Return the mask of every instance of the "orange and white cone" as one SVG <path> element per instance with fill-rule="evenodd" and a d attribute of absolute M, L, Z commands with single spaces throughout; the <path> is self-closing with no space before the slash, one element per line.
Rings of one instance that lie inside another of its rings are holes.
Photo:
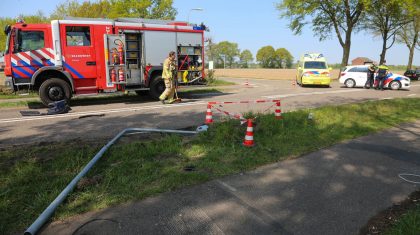
<path fill-rule="evenodd" d="M 209 103 L 207 106 L 207 108 L 205 122 L 205 124 L 209 124 L 213 123 L 212 111 L 211 108 L 212 107 Z"/>
<path fill-rule="evenodd" d="M 243 146 L 248 147 L 252 147 L 254 146 L 253 133 L 253 128 L 252 119 L 248 119 L 247 132 L 246 130 L 245 140 L 244 138 Z"/>
<path fill-rule="evenodd" d="M 282 119 L 281 110 L 281 106 L 280 102 L 276 102 L 275 117 L 275 118 L 279 120 Z"/>
<path fill-rule="evenodd" d="M 296 86 L 296 80 L 292 80 L 292 86 Z"/>
<path fill-rule="evenodd" d="M 248 78 L 245 83 L 245 85 L 248 89 L 249 87 L 249 85 Z"/>

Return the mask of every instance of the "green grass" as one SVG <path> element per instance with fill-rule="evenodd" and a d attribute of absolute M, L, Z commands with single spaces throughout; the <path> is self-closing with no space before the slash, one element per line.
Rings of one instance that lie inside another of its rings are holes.
<path fill-rule="evenodd" d="M 223 92 L 219 89 L 213 88 L 207 88 L 203 89 L 193 89 L 189 90 L 185 89 L 186 90 L 181 90 L 177 93 L 182 94 L 195 94 L 212 93 L 221 93 Z"/>
<path fill-rule="evenodd" d="M 420 204 L 418 204 L 415 208 L 410 210 L 398 220 L 398 222 L 394 225 L 392 227 L 389 231 L 386 232 L 387 235 L 416 235 L 420 234 Z"/>
<path fill-rule="evenodd" d="M 86 177 L 101 179 L 98 184 L 88 184 L 72 193 L 66 201 L 56 212 L 53 219 L 63 218 L 88 211 L 103 208 L 131 200 L 137 200 L 163 192 L 206 181 L 226 175 L 250 170 L 262 165 L 298 156 L 346 140 L 376 132 L 405 122 L 409 122 L 420 118 L 420 98 L 412 98 L 370 102 L 337 106 L 330 106 L 308 110 L 302 110 L 283 114 L 284 119 L 280 121 L 274 119 L 273 115 L 259 115 L 256 120 L 255 137 L 256 147 L 247 149 L 241 145 L 246 127 L 239 125 L 238 121 L 230 121 L 215 123 L 206 133 L 202 133 L 196 137 L 184 137 L 167 135 L 159 136 L 141 141 L 135 140 L 135 136 L 128 137 L 111 148 Z M 41 146 L 8 149 L 0 151 L 0 222 L 0 234 L 5 234 L 23 231 L 33 221 L 95 154 L 104 143 L 84 143 L 76 140 L 74 143 L 60 143 Z M 194 166 L 196 170 L 188 172 L 182 170 L 187 166 Z M 309 111 L 313 113 L 315 118 L 312 122 L 307 119 Z"/>
<path fill-rule="evenodd" d="M 15 99 L 32 98 L 36 98 L 38 97 L 38 93 L 34 92 L 30 92 L 29 94 L 25 95 L 21 95 L 10 92 L 1 92 L 0 90 L 0 100 L 5 99 Z"/>
<path fill-rule="evenodd" d="M 208 83 L 207 85 L 210 86 L 222 86 L 235 85 L 236 83 L 223 80 L 217 79 L 211 79 Z"/>
<path fill-rule="evenodd" d="M 23 107 L 27 106 L 26 107 L 40 108 L 44 106 L 43 105 L 40 101 L 22 100 L 22 101 L 4 102 L 0 102 L 0 108 L 10 108 Z"/>

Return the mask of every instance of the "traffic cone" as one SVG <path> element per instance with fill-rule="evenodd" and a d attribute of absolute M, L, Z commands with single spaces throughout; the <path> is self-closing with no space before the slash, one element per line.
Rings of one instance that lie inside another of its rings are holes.
<path fill-rule="evenodd" d="M 245 83 L 245 85 L 248 89 L 250 86 L 249 85 L 248 78 Z"/>
<path fill-rule="evenodd" d="M 279 120 L 282 119 L 281 110 L 280 105 L 281 107 L 280 101 L 278 102 L 276 102 L 275 117 L 275 118 Z"/>
<path fill-rule="evenodd" d="M 292 80 L 292 86 L 296 86 L 296 80 Z"/>
<path fill-rule="evenodd" d="M 243 146 L 248 147 L 252 147 L 254 146 L 253 133 L 253 128 L 252 119 L 248 119 L 247 132 L 246 130 L 245 140 L 244 138 Z"/>
<path fill-rule="evenodd" d="M 208 103 L 207 108 L 205 122 L 205 124 L 209 124 L 213 123 L 212 112 L 211 107 L 213 107 L 209 104 Z"/>

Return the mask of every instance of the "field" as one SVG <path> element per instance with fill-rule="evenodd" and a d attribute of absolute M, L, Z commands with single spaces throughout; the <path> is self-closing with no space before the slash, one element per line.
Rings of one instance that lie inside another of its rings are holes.
<path fill-rule="evenodd" d="M 250 78 L 273 79 L 278 79 L 291 80 L 295 78 L 296 74 L 296 69 L 216 69 L 215 76 L 218 77 L 227 77 Z M 332 77 L 334 78 L 338 78 L 339 72 L 339 70 L 333 70 L 332 73 Z"/>
<path fill-rule="evenodd" d="M 295 78 L 296 74 L 296 69 L 216 69 L 215 76 L 218 77 L 226 77 L 249 78 L 253 78 L 274 79 L 281 79 L 290 80 Z M 332 79 L 338 79 L 339 73 L 339 69 L 333 69 L 332 72 Z M 391 71 L 402 75 L 405 71 Z"/>

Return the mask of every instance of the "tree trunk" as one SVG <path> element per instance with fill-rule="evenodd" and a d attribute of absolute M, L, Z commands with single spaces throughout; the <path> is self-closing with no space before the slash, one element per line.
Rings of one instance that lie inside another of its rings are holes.
<path fill-rule="evenodd" d="M 409 58 L 407 68 L 407 70 L 412 69 L 412 66 L 414 53 L 416 46 L 418 38 L 418 32 L 413 39 L 412 45 L 409 46 Z"/>
<path fill-rule="evenodd" d="M 409 48 L 409 58 L 407 68 L 407 70 L 410 70 L 412 67 L 414 52 L 415 47 L 413 46 Z"/>
<path fill-rule="evenodd" d="M 383 45 L 382 50 L 380 56 L 380 60 L 379 64 L 383 64 L 385 60 L 386 57 L 387 45 L 388 32 L 386 30 L 383 35 Z"/>
<path fill-rule="evenodd" d="M 341 67 L 344 67 L 348 65 L 349 55 L 350 57 L 351 40 L 351 36 L 352 30 L 353 29 L 349 28 L 346 33 L 346 37 L 344 45 L 342 46 L 343 48 L 343 54 L 342 58 Z"/>

